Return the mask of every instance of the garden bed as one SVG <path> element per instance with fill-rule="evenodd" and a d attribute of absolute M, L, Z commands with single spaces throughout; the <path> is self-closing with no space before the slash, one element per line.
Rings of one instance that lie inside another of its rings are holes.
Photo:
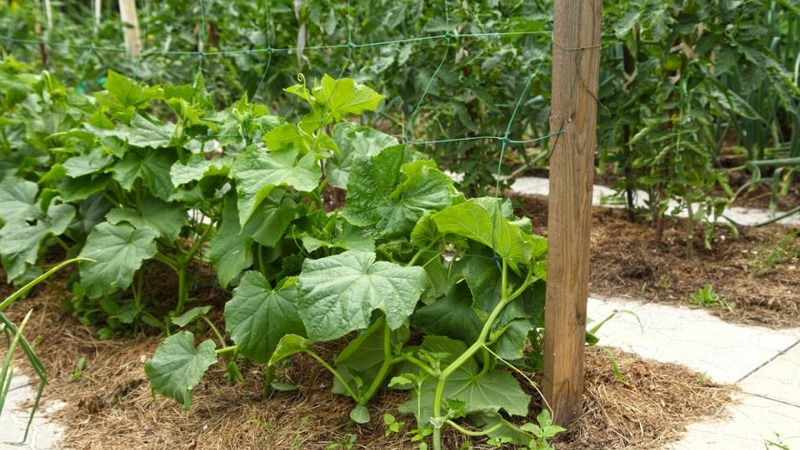
<path fill-rule="evenodd" d="M 58 305 L 67 292 L 63 276 L 11 310 L 16 319 L 31 306 L 36 310 L 25 334 L 34 340 L 52 379 L 45 397 L 65 400 L 68 406 L 53 417 L 67 427 L 64 441 L 76 448 L 123 448 L 134 446 L 148 448 L 343 448 L 419 448 L 410 441 L 409 426 L 387 437 L 382 417 L 387 412 L 409 425 L 414 421 L 399 414 L 395 407 L 405 399 L 404 393 L 382 393 L 370 407 L 372 422 L 349 428 L 347 416 L 353 401 L 331 393 L 330 375 L 307 357 L 300 356 L 279 373 L 279 378 L 297 385 L 298 392 L 274 392 L 262 397 L 263 367 L 256 365 L 242 365 L 245 387 L 228 385 L 223 364 L 213 366 L 209 375 L 194 391 L 195 403 L 189 414 L 169 399 L 153 399 L 143 369 L 144 362 L 151 357 L 161 338 L 141 334 L 130 339 L 97 340 L 96 331 L 79 323 Z M 666 228 L 662 244 L 655 243 L 650 226 L 628 222 L 624 210 L 596 208 L 593 215 L 591 293 L 687 305 L 690 295 L 711 282 L 717 294 L 737 304 L 729 309 L 719 307 L 712 309 L 727 321 L 778 328 L 796 326 L 800 317 L 798 255 L 788 252 L 798 242 L 786 240 L 796 229 L 775 225 L 762 228 L 740 228 L 738 239 L 720 228 L 712 250 L 699 250 L 693 260 L 684 257 L 683 223 L 676 223 Z M 687 424 L 720 414 L 733 388 L 709 384 L 702 375 L 677 366 L 641 360 L 633 355 L 614 352 L 623 380 L 616 379 L 610 356 L 597 348 L 588 348 L 584 416 L 557 440 L 560 449 L 608 448 L 659 448 L 678 437 Z M 546 235 L 546 198 L 522 197 L 521 211 L 533 220 L 535 231 Z M 213 306 L 212 320 L 218 321 L 228 294 L 211 287 L 192 295 Z M 446 434 L 446 448 L 456 448 L 467 439 L 458 433 Z M 160 279 L 160 285 L 147 288 L 151 293 L 172 291 L 170 279 Z M 341 349 L 333 345 L 318 347 L 319 354 L 329 360 Z M 74 375 L 79 358 L 87 360 L 80 376 Z M 537 404 L 541 401 L 536 389 L 525 385 Z M 776 252 L 779 247 L 788 251 L 782 258 Z M 473 448 L 488 448 L 479 440 Z M 539 411 L 542 405 L 535 404 L 530 411 Z"/>
<path fill-rule="evenodd" d="M 130 339 L 98 340 L 91 329 L 79 323 L 57 305 L 62 291 L 56 282 L 14 308 L 14 315 L 22 314 L 22 309 L 36 308 L 26 334 L 38 342 L 37 350 L 48 369 L 50 384 L 45 393 L 46 399 L 61 399 L 68 404 L 50 418 L 66 426 L 63 442 L 66 448 L 122 449 L 137 448 L 218 448 L 333 449 L 356 448 L 418 449 L 418 445 L 410 441 L 408 424 L 398 433 L 386 436 L 386 426 L 381 419 L 386 412 L 407 424 L 414 422 L 396 412 L 396 405 L 404 401 L 406 394 L 394 392 L 381 394 L 370 408 L 373 419 L 369 424 L 353 427 L 348 426 L 348 412 L 353 407 L 350 399 L 331 393 L 330 375 L 307 357 L 296 358 L 278 377 L 299 386 L 298 392 L 274 392 L 262 397 L 263 373 L 261 366 L 243 366 L 244 386 L 232 386 L 227 382 L 224 365 L 218 365 L 194 391 L 193 411 L 186 413 L 172 400 L 152 397 L 143 369 L 145 360 L 150 357 L 160 341 L 159 337 L 140 335 Z M 581 419 L 557 440 L 559 449 L 616 448 L 658 448 L 678 438 L 687 424 L 721 414 L 735 388 L 709 383 L 699 374 L 675 365 L 643 361 L 634 355 L 613 351 L 623 381 L 616 378 L 610 355 L 596 347 L 587 350 L 585 412 Z M 467 439 L 457 432 L 445 435 L 445 448 L 458 448 Z M 86 363 L 78 377 L 75 365 L 82 356 Z M 335 349 L 321 347 L 320 356 L 329 357 Z M 471 449 L 494 448 L 477 441 Z M 529 387 L 535 403 L 539 397 L 535 390 Z M 530 411 L 540 410 L 538 403 Z"/>

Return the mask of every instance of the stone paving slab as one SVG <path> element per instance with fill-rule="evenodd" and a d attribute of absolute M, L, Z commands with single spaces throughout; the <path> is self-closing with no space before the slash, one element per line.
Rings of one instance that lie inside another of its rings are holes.
<path fill-rule="evenodd" d="M 704 374 L 719 383 L 736 383 L 772 360 L 777 355 L 789 349 L 798 342 L 798 337 L 792 332 L 731 324 L 711 315 L 708 311 L 699 309 L 677 308 L 672 306 L 618 299 L 607 299 L 591 298 L 588 307 L 589 318 L 597 322 L 602 320 L 617 310 L 628 310 L 635 314 L 619 313 L 599 329 L 600 344 L 619 348 L 657 361 L 680 364 Z"/>
<path fill-rule="evenodd" d="M 64 406 L 57 403 L 47 407 L 41 405 L 35 416 L 26 442 L 22 443 L 30 412 L 28 405 L 33 401 L 35 394 L 35 389 L 29 385 L 30 379 L 24 375 L 18 374 L 12 380 L 12 388 L 9 392 L 4 409 L 0 417 L 0 450 L 56 450 L 63 434 L 63 427 L 46 420 L 45 414 Z"/>
<path fill-rule="evenodd" d="M 743 380 L 739 385 L 744 391 L 770 399 L 783 402 L 800 408 L 800 344 L 797 344 L 786 352 L 778 356 L 771 362 Z M 797 425 L 800 434 L 800 419 Z"/>
<path fill-rule="evenodd" d="M 736 207 L 725 210 L 724 216 L 741 225 L 754 225 L 765 222 L 773 217 L 768 210 Z M 515 179 L 511 188 L 516 192 L 529 195 L 547 196 L 549 192 L 549 179 L 540 177 L 520 177 Z M 593 206 L 621 207 L 621 205 L 609 204 L 608 200 L 615 194 L 614 190 L 604 186 L 593 185 Z M 778 222 L 787 225 L 800 226 L 800 214 L 796 214 Z M 638 190 L 635 196 L 635 204 L 643 208 L 646 204 L 647 193 Z M 679 205 L 675 202 L 670 202 L 668 208 L 672 209 Z M 682 217 L 688 216 L 684 210 L 677 216 Z M 719 222 L 726 222 L 723 218 Z M 782 212 L 777 212 L 778 216 Z"/>
<path fill-rule="evenodd" d="M 794 406 L 746 393 L 736 395 L 740 403 L 728 408 L 729 418 L 722 421 L 709 421 L 690 425 L 684 438 L 680 441 L 668 446 L 666 450 L 781 450 L 780 446 L 766 445 L 771 441 L 792 449 L 800 449 L 800 407 Z"/>

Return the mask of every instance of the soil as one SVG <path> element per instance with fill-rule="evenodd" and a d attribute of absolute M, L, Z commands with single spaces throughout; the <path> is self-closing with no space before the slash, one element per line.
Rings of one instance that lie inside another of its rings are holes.
<path fill-rule="evenodd" d="M 80 323 L 60 306 L 60 300 L 67 294 L 64 274 L 6 312 L 17 321 L 31 308 L 35 309 L 26 331 L 48 369 L 50 383 L 44 399 L 63 399 L 68 405 L 52 417 L 66 426 L 65 446 L 78 449 L 226 449 L 230 448 L 299 449 L 417 449 L 410 439 L 411 420 L 396 412 L 396 405 L 405 401 L 405 394 L 391 391 L 380 395 L 369 408 L 373 419 L 368 425 L 349 427 L 348 415 L 352 405 L 348 399 L 330 393 L 330 375 L 311 359 L 299 357 L 277 374 L 280 381 L 288 381 L 300 387 L 297 392 L 273 392 L 263 396 L 263 367 L 254 365 L 242 366 L 243 386 L 229 385 L 224 364 L 214 365 L 206 378 L 193 390 L 194 404 L 189 413 L 170 400 L 152 397 L 143 367 L 161 338 L 141 333 L 129 339 L 98 340 L 96 330 Z M 738 237 L 730 230 L 719 228 L 711 249 L 704 249 L 698 238 L 694 259 L 685 258 L 685 224 L 681 220 L 666 227 L 662 241 L 655 243 L 653 230 L 647 223 L 630 223 L 624 210 L 599 208 L 593 211 L 590 293 L 672 303 L 689 303 L 689 295 L 708 284 L 733 307 L 712 309 L 725 320 L 778 328 L 800 325 L 800 229 L 775 225 L 759 228 L 738 228 Z M 710 384 L 702 375 L 678 366 L 645 361 L 631 354 L 587 347 L 585 402 L 584 415 L 556 440 L 559 449 L 655 449 L 677 439 L 689 423 L 721 416 L 735 387 Z M 518 212 L 531 218 L 537 233 L 546 234 L 547 199 L 532 197 L 515 197 Z M 218 321 L 227 293 L 213 290 L 193 294 L 214 305 Z M 399 433 L 387 436 L 382 417 L 389 412 L 407 424 Z M 447 433 L 445 448 L 456 449 L 466 440 L 461 434 Z M 534 399 L 529 420 L 542 408 L 536 388 L 528 389 Z M 335 349 L 322 346 L 318 353 L 330 360 Z M 76 363 L 82 356 L 86 363 L 80 375 L 75 374 Z M 476 440 L 472 449 L 489 448 L 484 441 Z M 612 359 L 618 364 L 622 379 L 615 377 Z M 0 282 L 0 295 L 6 296 L 11 290 Z"/>
<path fill-rule="evenodd" d="M 666 226 L 661 242 L 655 241 L 655 232 L 649 223 L 630 223 L 623 208 L 593 208 L 591 239 L 590 294 L 595 295 L 633 298 L 653 301 L 691 305 L 690 296 L 710 283 L 715 293 L 726 301 L 729 307 L 712 307 L 713 312 L 725 320 L 738 323 L 779 328 L 800 326 L 800 228 L 775 224 L 759 228 L 747 227 L 728 228 L 720 225 L 716 228 L 710 250 L 704 247 L 701 228 L 696 229 L 693 258 L 686 258 L 686 221 L 680 219 Z M 547 199 L 535 196 L 516 196 L 517 214 L 531 218 L 536 233 L 547 235 Z"/>

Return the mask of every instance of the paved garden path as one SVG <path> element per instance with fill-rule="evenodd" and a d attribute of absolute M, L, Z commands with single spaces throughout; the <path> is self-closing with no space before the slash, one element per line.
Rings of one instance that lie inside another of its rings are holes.
<path fill-rule="evenodd" d="M 778 450 L 786 448 L 800 450 L 800 329 L 776 330 L 731 324 L 711 315 L 706 311 L 642 302 L 629 298 L 590 298 L 588 308 L 589 318 L 599 321 L 615 311 L 629 311 L 634 314 L 619 313 L 599 330 L 600 344 L 634 352 L 645 358 L 684 365 L 717 382 L 737 384 L 743 391 L 735 396 L 738 402 L 728 407 L 728 418 L 692 424 L 682 440 L 669 446 L 666 450 Z M 27 443 L 17 445 L 23 435 L 28 413 L 24 406 L 33 398 L 33 389 L 27 386 L 27 378 L 17 375 L 0 420 L 0 450 L 27 449 L 35 450 L 56 449 L 63 432 L 63 427 L 47 421 L 44 415 L 37 414 Z M 755 224 L 768 220 L 771 216 L 765 211 L 739 209 L 726 212 L 727 217 L 740 224 Z M 514 191 L 547 196 L 547 180 L 539 178 L 521 178 L 514 184 Z M 596 186 L 594 192 L 596 205 L 610 193 L 607 188 Z M 782 222 L 800 226 L 800 216 L 796 215 Z M 60 406 L 51 402 L 46 404 L 45 411 Z"/>

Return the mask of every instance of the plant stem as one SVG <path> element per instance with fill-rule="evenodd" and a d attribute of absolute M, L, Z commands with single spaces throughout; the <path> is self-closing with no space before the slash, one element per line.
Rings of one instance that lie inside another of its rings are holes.
<path fill-rule="evenodd" d="M 178 276 L 178 299 L 175 311 L 176 314 L 182 314 L 185 307 L 185 304 L 188 298 L 188 291 L 186 285 L 186 269 L 185 264 L 181 264 L 176 271 Z"/>
<path fill-rule="evenodd" d="M 72 263 L 85 261 L 92 262 L 96 261 L 86 258 L 78 257 L 76 258 L 70 259 L 59 264 L 49 270 L 13 293 L 0 303 L 0 312 L 6 309 L 11 304 L 19 298 L 26 294 L 34 287 L 49 277 L 62 268 Z"/>
<path fill-rule="evenodd" d="M 352 398 L 358 402 L 358 396 L 354 393 L 350 387 L 338 372 L 329 364 L 322 358 L 312 351 L 310 350 L 304 350 L 304 352 L 308 354 L 318 362 L 325 368 L 341 383 L 344 388 Z"/>
<path fill-rule="evenodd" d="M 485 323 L 477 340 L 462 354 L 458 358 L 445 368 L 439 376 L 437 386 L 434 395 L 433 418 L 441 418 L 441 409 L 445 385 L 448 378 L 459 368 L 473 357 L 476 352 L 483 348 L 487 338 L 495 322 L 504 308 L 513 300 L 509 298 L 507 289 L 508 283 L 508 272 L 507 261 L 503 258 L 502 263 L 501 294 L 501 300 L 490 314 Z M 434 450 L 441 450 L 441 427 L 434 426 L 433 439 Z"/>
<path fill-rule="evenodd" d="M 230 352 L 233 351 L 238 351 L 238 346 L 236 345 L 232 345 L 234 346 L 223 347 L 225 348 L 217 349 L 215 352 L 217 355 Z"/>
<path fill-rule="evenodd" d="M 428 374 L 433 377 L 437 377 L 438 373 L 432 369 L 429 365 L 410 354 L 403 354 L 393 360 L 393 364 L 399 363 L 404 360 L 412 363 L 417 366 Z"/>
<path fill-rule="evenodd" d="M 220 345 L 225 346 L 226 342 L 224 338 L 215 325 L 210 320 L 207 316 L 204 315 L 202 316 L 204 320 L 210 327 L 218 339 L 220 343 Z"/>
<path fill-rule="evenodd" d="M 485 430 L 479 431 L 475 431 L 469 430 L 459 425 L 455 422 L 447 418 L 446 423 L 465 435 L 473 437 L 479 437 L 488 435 L 493 432 L 499 430 L 504 424 L 501 422 L 490 428 Z"/>
<path fill-rule="evenodd" d="M 378 373 L 369 388 L 360 398 L 356 399 L 359 404 L 367 403 L 375 394 L 383 384 L 383 381 L 394 364 L 394 360 L 391 353 L 391 330 L 389 327 L 388 323 L 384 318 L 384 341 L 383 345 L 384 355 L 383 361 Z"/>

